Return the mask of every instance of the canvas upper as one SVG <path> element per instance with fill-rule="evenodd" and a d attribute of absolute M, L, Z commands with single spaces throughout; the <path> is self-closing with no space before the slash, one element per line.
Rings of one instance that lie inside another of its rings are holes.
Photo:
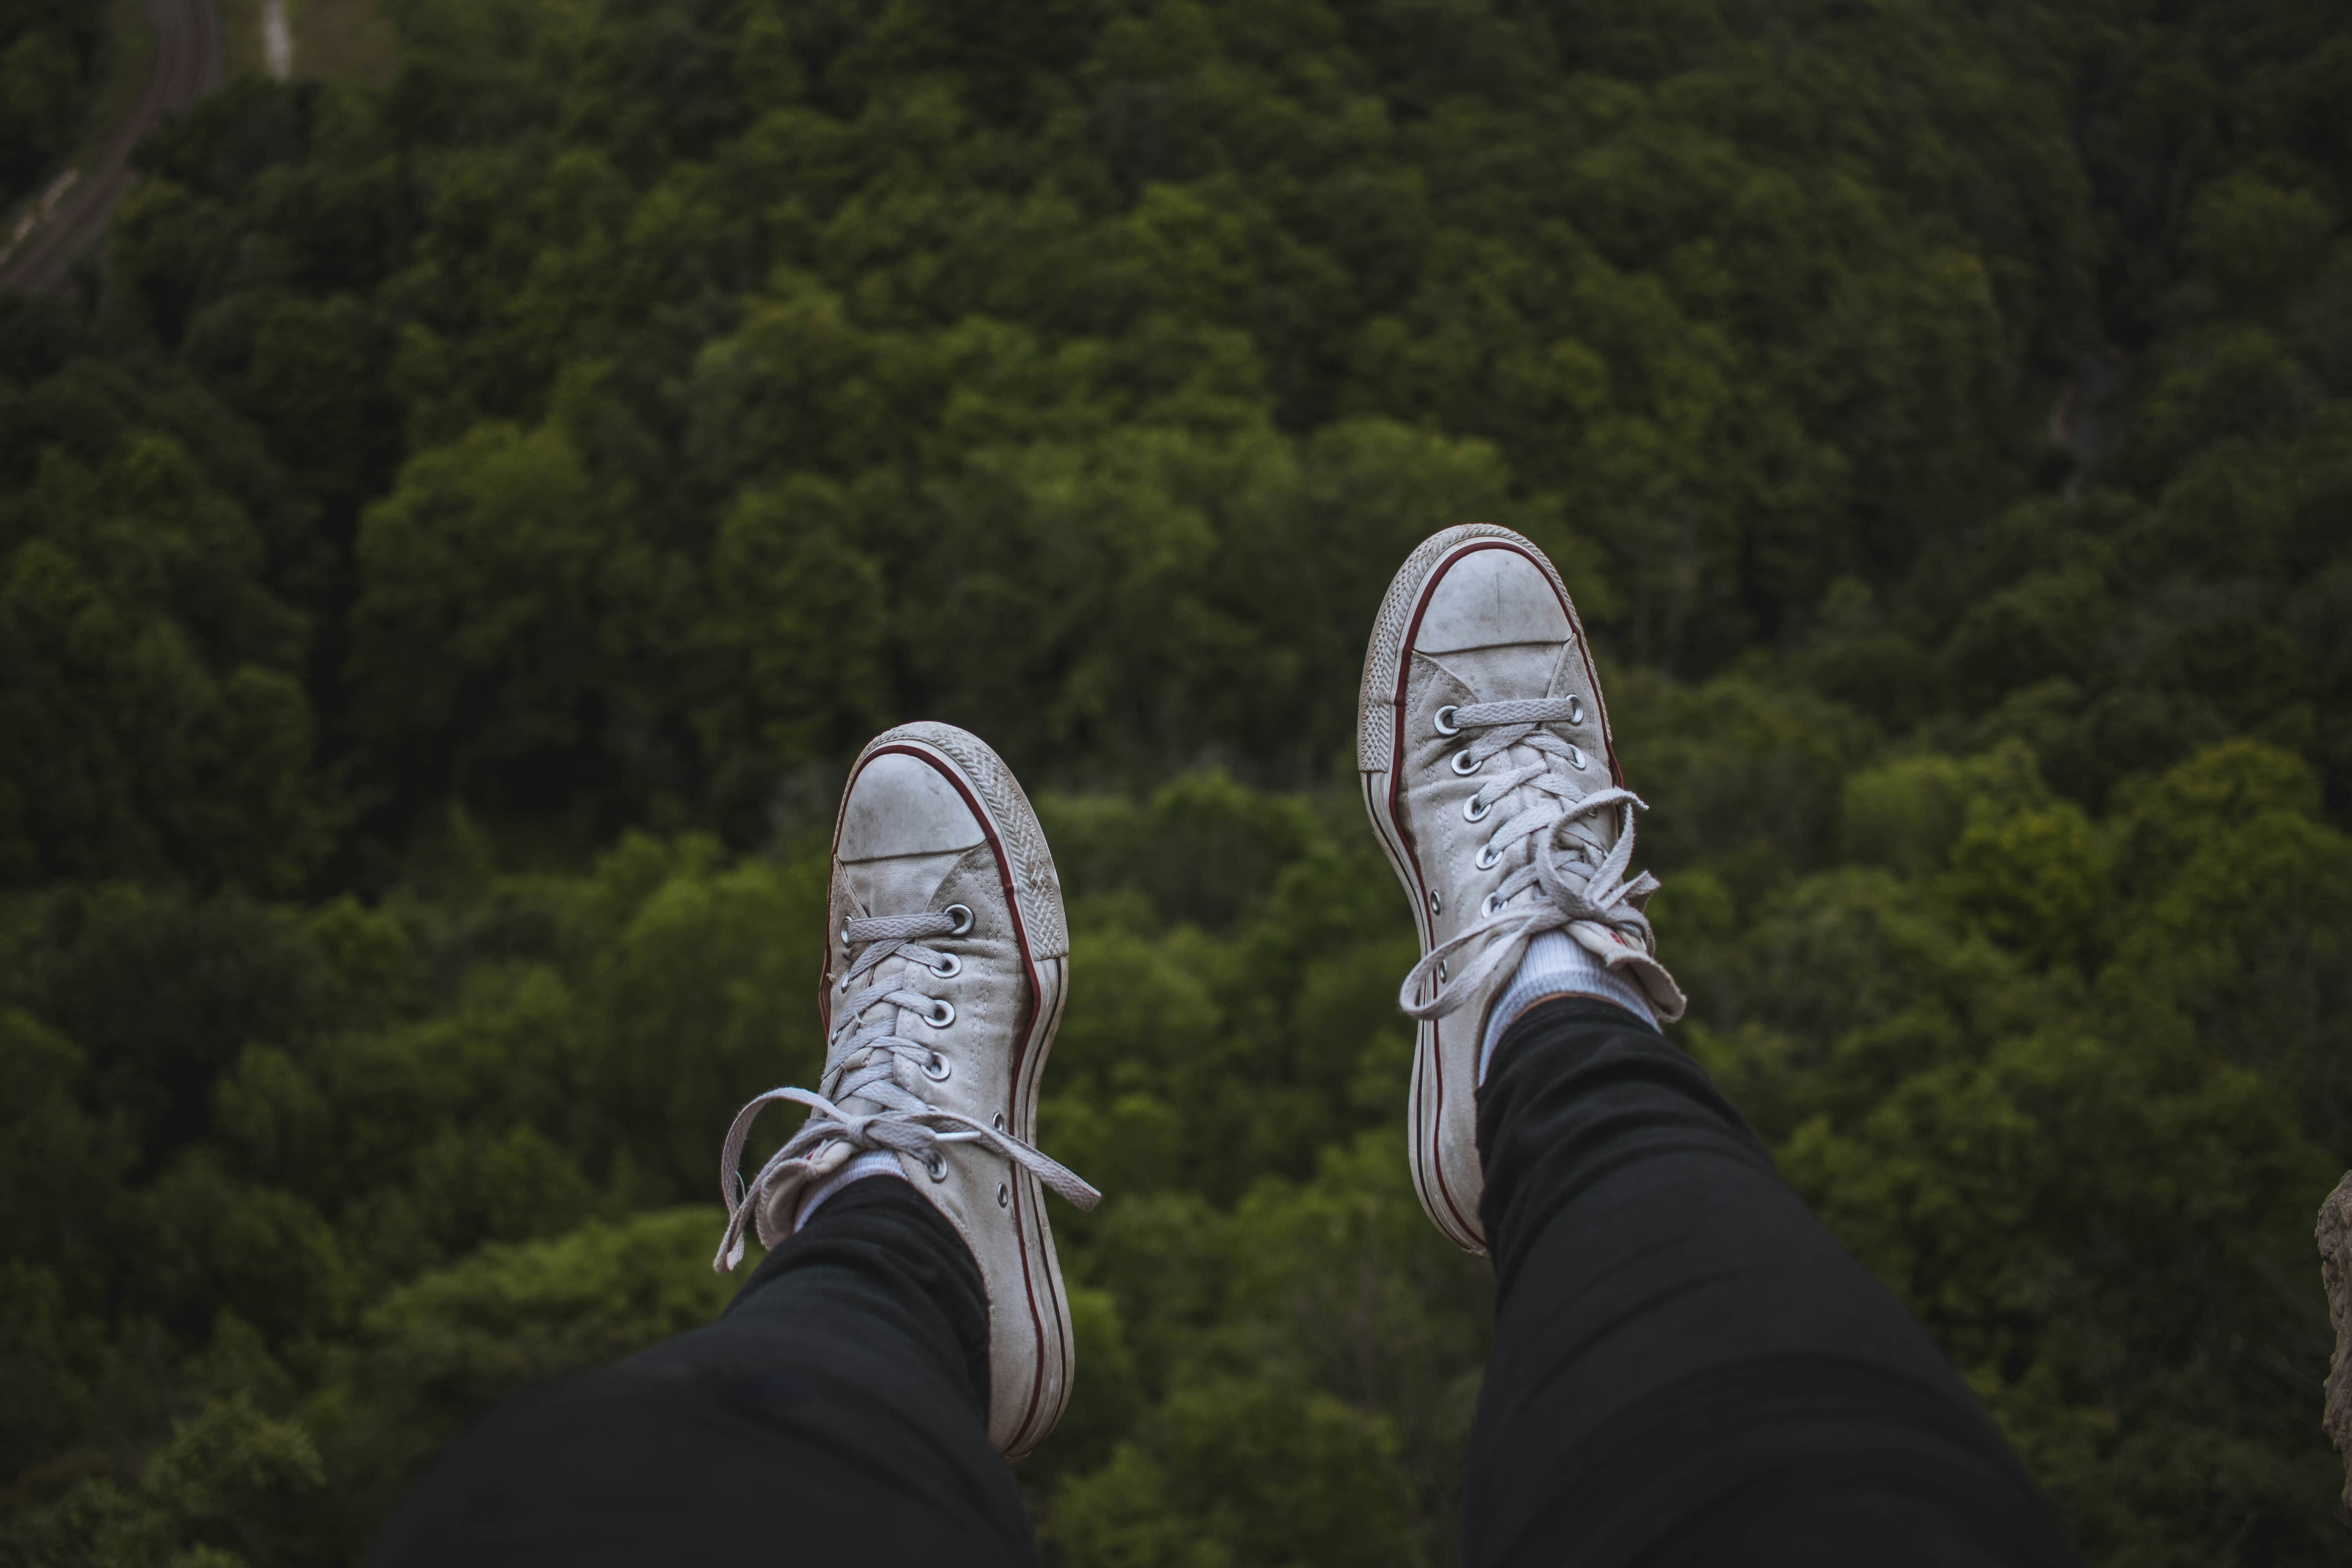
<path fill-rule="evenodd" d="M 1399 1002 L 1419 1025 L 1408 1115 L 1415 1189 L 1433 1223 L 1465 1250 L 1486 1250 L 1478 1209 L 1484 1184 L 1475 1142 L 1476 1070 L 1488 1014 L 1532 937 L 1559 930 L 1645 994 L 1662 1020 L 1679 1017 L 1684 998 L 1655 956 L 1654 940 L 1642 909 L 1655 880 L 1627 876 L 1636 799 L 1624 788 L 1594 668 L 1573 605 L 1554 565 L 1522 535 L 1488 524 L 1444 530 L 1416 549 L 1392 582 L 1371 636 L 1360 700 L 1359 772 L 1371 823 L 1413 906 L 1424 957 L 1407 978 Z"/>
<path fill-rule="evenodd" d="M 719 1265 L 732 1268 L 748 1223 L 772 1247 L 794 1229 L 806 1194 L 854 1158 L 877 1150 L 896 1158 L 908 1181 L 953 1224 L 979 1263 L 990 1310 L 990 1438 L 1008 1457 L 1027 1452 L 1053 1428 L 1070 1395 L 1073 1351 L 1068 1308 L 1042 1195 L 1046 1187 L 1087 1208 L 1098 1194 L 1034 1147 L 1038 1086 L 1066 995 L 1068 943 L 1058 880 L 1042 830 L 1017 781 L 984 742 L 952 726 L 919 722 L 889 731 L 869 743 L 851 771 L 836 824 L 820 1006 L 829 1044 L 819 1090 L 774 1089 L 746 1105 L 730 1133 L 720 1176 L 731 1215 Z M 809 1106 L 809 1119 L 748 1184 L 737 1174 L 743 1139 L 759 1110 L 780 1100 Z"/>

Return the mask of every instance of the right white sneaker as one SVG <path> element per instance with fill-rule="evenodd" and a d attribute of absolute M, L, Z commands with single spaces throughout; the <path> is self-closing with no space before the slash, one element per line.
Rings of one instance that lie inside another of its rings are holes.
<path fill-rule="evenodd" d="M 1475 1136 L 1478 1061 L 1489 1014 L 1533 936 L 1560 930 L 1613 973 L 1639 985 L 1662 1022 L 1680 1017 L 1685 999 L 1661 963 L 1643 906 L 1657 883 L 1645 873 L 1627 881 L 1638 798 L 1623 787 L 1594 669 L 1572 605 L 1555 567 L 1528 540 L 1499 526 L 1466 525 L 1441 531 L 1419 546 L 1391 582 L 1370 638 L 1360 700 L 1359 770 L 1370 818 L 1414 908 L 1424 956 L 1404 981 L 1399 1004 L 1420 1023 L 1409 1110 L 1412 1168 L 1422 1205 L 1440 1230 L 1469 1252 L 1486 1250 L 1478 1208 L 1485 1184 Z"/>
<path fill-rule="evenodd" d="M 747 1224 L 772 1247 L 793 1233 L 815 1190 L 860 1155 L 881 1154 L 953 1224 L 978 1262 L 988 1302 L 991 1346 L 990 1439 L 1009 1458 L 1028 1452 L 1054 1427 L 1069 1398 L 1074 1361 L 1069 1313 L 1041 1186 L 1088 1210 L 1097 1192 L 1034 1147 L 1039 1082 L 1067 994 L 1068 940 L 1057 876 L 1043 832 L 1020 785 L 992 750 L 963 730 L 919 722 L 890 730 L 866 745 L 850 773 L 837 821 L 820 1007 L 829 1036 L 820 1092 L 782 1088 L 759 1096 L 740 1112 L 725 1142 L 720 1182 L 730 1216 L 715 1267 L 731 1269 L 741 1255 Z M 747 1185 L 738 1170 L 747 1130 L 761 1108 L 783 1100 L 810 1107 L 808 1119 Z"/>

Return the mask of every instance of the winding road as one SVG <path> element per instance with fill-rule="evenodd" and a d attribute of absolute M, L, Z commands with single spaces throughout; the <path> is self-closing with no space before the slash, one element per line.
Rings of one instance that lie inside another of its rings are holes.
<path fill-rule="evenodd" d="M 167 115 L 184 110 L 219 82 L 221 71 L 220 29 L 215 0 L 148 0 L 147 10 L 155 42 L 154 64 L 142 98 L 131 114 L 109 133 L 93 165 L 67 184 L 53 184 L 46 200 L 49 209 L 0 266 L 0 290 L 38 294 L 61 292 L 70 285 L 74 265 L 99 247 L 114 206 L 134 176 L 128 161 L 138 142 Z"/>

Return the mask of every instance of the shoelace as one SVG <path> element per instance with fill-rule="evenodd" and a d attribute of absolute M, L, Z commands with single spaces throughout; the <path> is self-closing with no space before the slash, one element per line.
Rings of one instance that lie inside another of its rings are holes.
<path fill-rule="evenodd" d="M 836 1142 L 859 1151 L 881 1150 L 917 1155 L 935 1176 L 944 1171 L 944 1146 L 983 1142 L 1034 1173 L 1044 1185 L 1087 1211 L 1098 1201 L 1100 1193 L 1063 1166 L 1006 1131 L 929 1104 L 908 1080 L 913 1072 L 943 1080 L 945 1061 L 932 1047 L 897 1034 L 902 1017 L 915 1012 L 940 1028 L 954 1021 L 952 1004 L 889 982 L 874 980 L 853 994 L 849 989 L 894 956 L 945 977 L 961 967 L 956 957 L 920 945 L 924 940 L 954 933 L 962 928 L 945 911 L 849 921 L 840 932 L 844 947 L 854 955 L 843 974 L 820 1093 L 793 1087 L 772 1089 L 746 1103 L 730 1128 L 721 1155 L 720 1187 L 730 1215 L 713 1269 L 730 1272 L 742 1258 L 746 1226 L 755 1223 L 761 1245 L 773 1247 L 785 1232 L 771 1222 L 766 1198 L 780 1180 L 814 1172 L 818 1156 Z M 750 1127 L 765 1106 L 787 1101 L 808 1107 L 810 1117 L 747 1184 L 740 1174 L 740 1158 Z"/>
<path fill-rule="evenodd" d="M 1488 761 L 1517 746 L 1535 751 L 1538 758 L 1486 781 L 1463 807 L 1468 821 L 1482 821 L 1516 791 L 1530 790 L 1534 800 L 1496 827 L 1479 854 L 1479 868 L 1490 869 L 1522 840 L 1534 840 L 1527 862 L 1506 878 L 1481 906 L 1482 920 L 1424 955 L 1401 986 L 1400 1006 L 1414 1018 L 1434 1018 L 1457 1009 L 1496 971 L 1517 963 L 1528 942 L 1539 933 L 1590 922 L 1649 952 L 1655 947 L 1649 921 L 1638 903 L 1660 885 L 1646 871 L 1626 882 L 1634 840 L 1633 812 L 1647 806 L 1629 790 L 1614 785 L 1581 795 L 1551 759 L 1581 766 L 1580 751 L 1539 726 L 1581 720 L 1581 703 L 1563 697 L 1464 705 L 1453 710 L 1453 722 L 1461 732 L 1484 731 L 1465 747 L 1463 773 L 1479 773 Z M 1613 805 L 1620 811 L 1616 843 L 1605 855 L 1580 838 L 1570 837 L 1566 847 L 1579 863 L 1563 867 L 1559 830 L 1572 820 Z M 1447 980 L 1437 978 L 1454 954 L 1482 943 L 1470 963 Z M 1541 896 L 1516 910 L 1509 905 L 1532 888 Z M 1420 1000 L 1423 986 L 1432 987 L 1428 1001 Z"/>

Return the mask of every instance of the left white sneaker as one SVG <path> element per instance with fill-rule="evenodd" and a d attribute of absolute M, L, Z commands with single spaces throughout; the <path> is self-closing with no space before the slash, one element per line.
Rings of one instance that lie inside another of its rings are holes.
<path fill-rule="evenodd" d="M 851 773 L 837 821 L 820 1006 L 829 1035 L 820 1091 L 781 1088 L 757 1097 L 740 1112 L 726 1140 L 720 1179 L 730 1218 L 714 1266 L 730 1269 L 741 1257 L 747 1223 L 772 1247 L 795 1229 L 804 1201 L 852 1160 L 880 1152 L 954 1226 L 978 1261 L 988 1300 L 991 1337 L 990 1439 L 1009 1458 L 1029 1451 L 1054 1427 L 1070 1395 L 1073 1359 L 1069 1312 L 1040 1187 L 1090 1210 L 1099 1194 L 1034 1147 L 1039 1082 L 1066 998 L 1068 939 L 1057 877 L 1042 829 L 1018 782 L 992 750 L 966 731 L 920 722 L 891 730 L 868 743 Z M 762 1107 L 782 1100 L 808 1106 L 808 1120 L 746 1185 L 739 1166 L 747 1130 Z"/>
<path fill-rule="evenodd" d="M 1627 880 L 1638 798 L 1623 786 L 1583 630 L 1556 569 L 1531 542 L 1502 527 L 1468 524 L 1437 533 L 1417 549 L 1393 579 L 1373 628 L 1360 700 L 1359 763 L 1367 812 L 1414 909 L 1424 955 L 1404 982 L 1399 1004 L 1420 1023 L 1409 1113 L 1413 1178 L 1424 1209 L 1442 1231 L 1469 1252 L 1486 1251 L 1478 1208 L 1484 1183 L 1475 1141 L 1475 1091 L 1486 1017 L 1534 936 L 1558 930 L 1642 990 L 1662 1022 L 1680 1017 L 1685 999 L 1655 956 L 1654 934 L 1641 908 L 1657 883 L 1645 874 Z"/>

